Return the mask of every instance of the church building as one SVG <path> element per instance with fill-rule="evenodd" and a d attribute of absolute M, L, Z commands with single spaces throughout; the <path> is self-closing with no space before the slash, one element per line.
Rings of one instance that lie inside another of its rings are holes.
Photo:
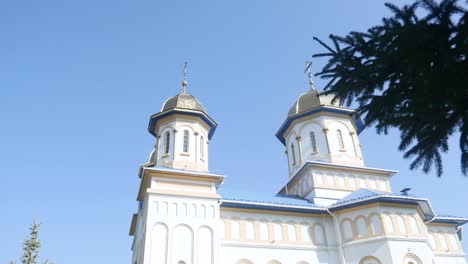
<path fill-rule="evenodd" d="M 441 215 L 434 211 L 428 199 L 411 196 L 406 190 L 399 192 L 392 191 L 391 180 L 396 171 L 365 166 L 358 135 L 363 130 L 363 123 L 358 113 L 332 100 L 333 95 L 322 95 L 314 87 L 311 80 L 309 90 L 300 96 L 290 109 L 275 136 L 285 148 L 289 175 L 284 177 L 284 187 L 277 193 L 258 201 L 226 194 L 218 187 L 223 183 L 223 175 L 209 172 L 209 145 L 217 126 L 202 103 L 186 91 L 187 83 L 184 79 L 182 92 L 164 102 L 160 111 L 150 117 L 148 130 L 157 140 L 148 162 L 139 169 L 138 211 L 132 217 L 130 231 L 133 241 L 131 248 L 133 253 L 132 264 L 388 264 L 392 263 L 411 264 L 467 264 L 461 244 L 461 226 L 468 222 L 467 218 Z"/>

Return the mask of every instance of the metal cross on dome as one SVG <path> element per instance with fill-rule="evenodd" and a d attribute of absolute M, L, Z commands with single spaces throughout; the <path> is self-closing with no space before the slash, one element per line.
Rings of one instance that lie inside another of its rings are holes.
<path fill-rule="evenodd" d="M 310 61 L 306 61 L 306 67 L 304 71 L 305 74 L 307 74 L 309 81 L 309 85 L 311 90 L 315 90 L 314 85 L 314 81 L 312 79 L 312 74 L 311 70 L 312 62 Z"/>
<path fill-rule="evenodd" d="M 187 68 L 188 62 L 185 62 L 184 65 L 184 78 L 182 84 L 183 89 L 182 92 L 183 93 L 185 94 L 186 92 L 186 88 L 188 84 L 187 79 Z"/>

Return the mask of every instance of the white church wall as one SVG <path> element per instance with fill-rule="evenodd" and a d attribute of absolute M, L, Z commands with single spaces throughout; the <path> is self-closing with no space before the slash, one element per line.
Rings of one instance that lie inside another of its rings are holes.
<path fill-rule="evenodd" d="M 392 240 L 388 241 L 388 242 L 392 257 L 391 259 L 391 263 L 409 263 L 404 261 L 410 259 L 416 261 L 420 260 L 420 262 L 415 262 L 415 264 L 424 263 L 433 263 L 434 255 L 432 251 L 428 245 L 425 241 L 411 241 L 411 238 L 406 240 Z"/>
<path fill-rule="evenodd" d="M 182 261 L 186 264 L 211 264 L 216 263 L 218 252 L 217 246 L 219 243 L 219 206 L 217 198 L 191 197 L 188 199 L 184 196 L 158 194 L 148 193 L 148 211 L 146 235 L 149 242 L 147 246 L 147 252 L 144 264 L 175 263 Z"/>
<path fill-rule="evenodd" d="M 380 263 L 378 261 L 383 264 L 392 263 L 390 260 L 392 259 L 391 253 L 388 245 L 385 241 L 382 240 L 378 241 L 366 241 L 356 244 L 343 245 L 346 264 L 362 264 L 361 261 L 367 259 L 371 256 L 375 259 L 375 263 L 378 264 Z M 367 264 L 367 262 L 364 263 Z"/>
<path fill-rule="evenodd" d="M 441 255 L 434 257 L 435 263 L 440 264 L 466 264 L 467 262 L 465 256 L 439 256 Z"/>

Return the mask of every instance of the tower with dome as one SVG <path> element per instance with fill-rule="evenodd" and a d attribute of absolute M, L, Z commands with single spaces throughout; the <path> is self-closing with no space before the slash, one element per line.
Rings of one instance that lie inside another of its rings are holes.
<path fill-rule="evenodd" d="M 330 95 L 324 95 L 310 83 L 310 88 L 295 101 L 275 136 L 285 147 L 289 175 L 284 176 L 284 186 L 278 193 L 258 199 L 224 191 L 220 188 L 225 176 L 209 172 L 209 143 L 218 124 L 209 116 L 203 104 L 187 91 L 187 82 L 184 77 L 182 92 L 166 100 L 160 111 L 150 117 L 148 130 L 157 141 L 147 163 L 141 166 L 139 172 L 138 209 L 131 221 L 133 264 L 371 264 L 403 263 L 408 264 L 434 263 L 466 264 L 465 254 L 461 246 L 461 226 L 468 222 L 467 218 L 441 215 L 434 211 L 428 199 L 410 196 L 407 192 L 395 192 L 391 186 L 391 178 L 397 171 L 365 166 L 358 135 L 363 129 L 362 119 L 355 110 L 344 107 Z"/>

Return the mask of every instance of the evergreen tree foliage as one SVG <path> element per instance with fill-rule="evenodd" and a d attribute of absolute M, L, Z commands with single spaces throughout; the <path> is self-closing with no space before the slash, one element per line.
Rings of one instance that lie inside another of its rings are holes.
<path fill-rule="evenodd" d="M 442 0 L 438 2 L 431 0 L 419 0 L 412 4 L 398 7 L 390 3 L 384 4 L 392 11 L 392 16 L 383 19 L 381 24 L 371 27 L 365 32 L 351 32 L 344 36 L 329 35 L 331 45 L 315 38 L 327 51 L 312 57 L 326 57 L 328 61 L 322 70 L 316 75 L 329 81 L 324 90 L 325 94 L 332 93 L 336 95 L 334 100 L 342 100 L 347 106 L 354 102 L 359 105 L 358 110 L 364 117 L 367 126 L 375 124 L 378 133 L 387 133 L 390 128 L 396 128 L 400 131 L 401 141 L 398 149 L 404 152 L 404 158 L 413 158 L 410 168 L 416 169 L 422 166 L 422 171 L 427 174 L 434 166 L 439 177 L 443 172 L 441 154 L 448 151 L 448 139 L 455 131 L 460 133 L 459 145 L 461 150 L 461 170 L 464 175 L 468 175 L 468 12 L 458 4 L 459 0 Z"/>
<path fill-rule="evenodd" d="M 36 264 L 38 263 L 37 259 L 38 259 L 39 252 L 40 246 L 41 248 L 41 243 L 39 239 L 39 230 L 40 224 L 36 223 L 36 221 L 35 221 L 30 228 L 30 232 L 29 236 L 23 243 L 23 253 L 21 259 L 21 263 L 24 264 Z M 54 264 L 52 263 L 47 260 L 42 264 Z M 10 259 L 9 264 L 15 264 L 15 261 L 11 260 Z"/>

